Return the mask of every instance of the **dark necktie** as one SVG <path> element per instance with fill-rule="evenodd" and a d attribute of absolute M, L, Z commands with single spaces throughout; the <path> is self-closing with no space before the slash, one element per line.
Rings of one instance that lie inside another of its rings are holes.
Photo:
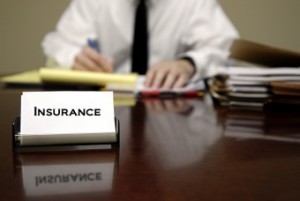
<path fill-rule="evenodd" d="M 146 0 L 139 0 L 139 3 L 136 10 L 135 19 L 134 34 L 132 50 L 132 72 L 134 72 L 138 73 L 142 75 L 146 74 L 147 69 L 148 65 L 148 36 L 147 19 L 147 15 Z"/>

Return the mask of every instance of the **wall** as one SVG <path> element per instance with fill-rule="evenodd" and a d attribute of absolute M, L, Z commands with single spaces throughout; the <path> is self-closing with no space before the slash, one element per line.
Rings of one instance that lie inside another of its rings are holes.
<path fill-rule="evenodd" d="M 55 24 L 63 10 L 68 4 L 70 0 L 28 0 L 24 1 L 16 0 L 0 0 L 0 7 L 0 74 L 12 73 L 37 68 L 43 65 L 45 60 L 41 50 L 40 44 L 43 37 L 46 33 L 54 29 Z M 239 31 L 242 38 L 266 44 L 293 50 L 300 52 L 300 28 L 298 20 L 300 17 L 299 11 L 300 5 L 300 0 L 219 0 L 225 11 Z"/>
<path fill-rule="evenodd" d="M 1 0 L 0 3 L 0 74 L 12 73 L 37 68 L 43 65 L 45 61 L 40 44 L 45 33 L 46 33 L 54 29 L 56 22 L 70 0 L 27 0 L 23 1 L 17 0 Z"/>
<path fill-rule="evenodd" d="M 238 29 L 242 38 L 248 39 L 253 41 L 296 51 L 300 51 L 300 25 L 299 21 L 300 17 L 300 0 L 219 0 L 227 14 Z"/>

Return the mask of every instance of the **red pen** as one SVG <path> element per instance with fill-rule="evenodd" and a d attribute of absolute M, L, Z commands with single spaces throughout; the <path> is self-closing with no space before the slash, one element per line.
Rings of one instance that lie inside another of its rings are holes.
<path fill-rule="evenodd" d="M 141 98 L 151 98 L 155 97 L 160 98 L 168 98 L 185 97 L 199 97 L 204 95 L 204 92 L 202 91 L 193 90 L 181 91 L 168 91 L 150 90 L 144 90 L 139 92 L 138 93 L 138 97 Z"/>
<path fill-rule="evenodd" d="M 138 96 L 142 98 L 153 97 L 158 97 L 160 94 L 160 92 L 156 90 L 149 90 L 145 91 L 142 91 L 138 92 Z"/>

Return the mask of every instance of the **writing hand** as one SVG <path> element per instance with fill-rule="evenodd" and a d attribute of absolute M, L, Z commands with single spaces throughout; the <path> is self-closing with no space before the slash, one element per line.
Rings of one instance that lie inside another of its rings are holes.
<path fill-rule="evenodd" d="M 153 88 L 159 88 L 166 89 L 179 88 L 185 85 L 188 81 L 191 76 L 194 72 L 194 68 L 191 63 L 184 59 L 179 59 L 181 60 L 167 61 L 161 62 L 155 65 L 149 69 L 146 75 L 145 83 L 144 83 L 146 87 Z"/>
<path fill-rule="evenodd" d="M 80 53 L 75 56 L 75 60 L 72 69 L 77 70 L 97 71 L 98 72 L 112 72 L 113 70 L 113 59 L 107 56 L 103 55 L 99 53 L 93 49 L 87 46 L 88 47 L 84 47 Z"/>

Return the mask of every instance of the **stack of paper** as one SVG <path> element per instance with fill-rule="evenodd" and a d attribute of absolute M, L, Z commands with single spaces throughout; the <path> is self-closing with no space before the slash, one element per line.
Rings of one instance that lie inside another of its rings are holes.
<path fill-rule="evenodd" d="M 269 103 L 275 104 L 300 105 L 300 68 L 270 68 L 248 67 L 229 67 L 229 68 L 221 70 L 218 73 L 210 82 L 210 91 L 213 97 L 223 105 L 234 105 L 248 107 L 262 107 Z"/>

